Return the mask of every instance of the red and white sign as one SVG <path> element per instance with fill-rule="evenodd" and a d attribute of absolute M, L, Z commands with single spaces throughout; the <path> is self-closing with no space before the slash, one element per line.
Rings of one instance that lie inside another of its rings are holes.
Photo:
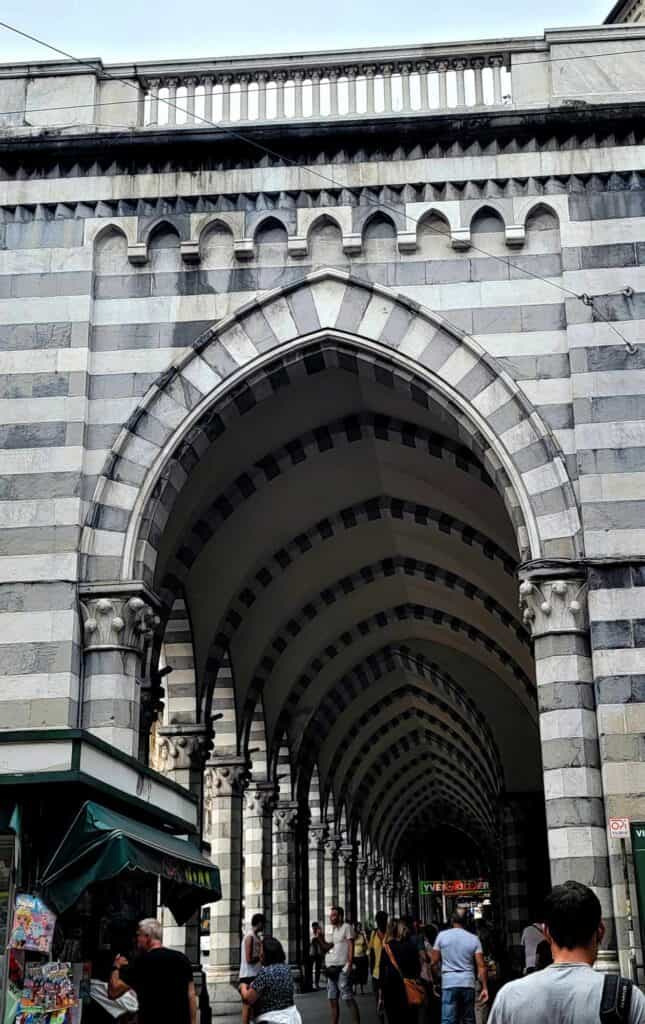
<path fill-rule="evenodd" d="M 609 817 L 608 828 L 610 838 L 619 839 L 629 837 L 629 817 Z"/>

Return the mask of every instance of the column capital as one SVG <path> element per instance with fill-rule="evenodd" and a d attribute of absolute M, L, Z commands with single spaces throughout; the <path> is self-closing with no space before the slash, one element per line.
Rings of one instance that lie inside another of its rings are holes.
<path fill-rule="evenodd" d="M 204 781 L 204 794 L 207 801 L 220 797 L 241 796 L 248 782 L 249 774 L 249 765 L 247 760 L 243 757 L 222 756 L 222 758 L 213 757 L 206 763 Z"/>
<path fill-rule="evenodd" d="M 278 834 L 290 834 L 295 830 L 298 819 L 298 803 L 293 801 L 278 801 L 275 808 L 274 815 L 276 826 L 276 830 Z"/>
<path fill-rule="evenodd" d="M 190 769 L 202 769 L 212 749 L 213 739 L 210 730 L 206 724 L 172 724 L 159 727 L 157 749 L 161 772 L 168 773 L 175 770 Z"/>
<path fill-rule="evenodd" d="M 79 597 L 83 626 L 83 648 L 85 652 L 116 650 L 129 651 L 141 656 L 153 632 L 160 624 L 160 619 L 156 612 L 156 602 L 145 586 L 125 587 L 117 584 L 112 588 L 98 591 L 93 588 L 84 589 Z"/>
<path fill-rule="evenodd" d="M 519 600 L 523 621 L 534 639 L 549 634 L 586 633 L 589 627 L 586 578 L 571 576 L 565 576 L 558 578 L 535 577 L 522 579 L 519 589 Z"/>
<path fill-rule="evenodd" d="M 315 825 L 310 825 L 308 831 L 308 843 L 309 849 L 316 852 L 321 849 L 325 841 L 327 834 L 327 827 L 322 824 L 317 824 Z"/>
<path fill-rule="evenodd" d="M 355 850 L 353 844 L 349 843 L 341 843 L 339 850 L 339 855 L 345 865 L 351 864 L 355 857 Z"/>
<path fill-rule="evenodd" d="M 363 857 L 359 857 L 356 862 L 357 871 L 360 877 L 364 879 L 367 875 L 367 871 L 368 865 L 367 859 Z"/>
<path fill-rule="evenodd" d="M 257 817 L 263 817 L 272 812 L 277 801 L 277 794 L 275 784 L 268 782 L 255 782 L 251 781 L 245 795 L 245 810 L 249 815 Z"/>
<path fill-rule="evenodd" d="M 329 833 L 325 836 L 324 843 L 325 855 L 330 858 L 338 857 L 338 855 L 341 843 L 341 837 L 333 833 Z"/>

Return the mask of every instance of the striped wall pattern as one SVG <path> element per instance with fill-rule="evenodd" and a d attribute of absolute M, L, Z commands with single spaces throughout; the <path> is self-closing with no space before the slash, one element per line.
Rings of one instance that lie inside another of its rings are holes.
<path fill-rule="evenodd" d="M 160 668 L 167 667 L 172 668 L 172 672 L 164 678 L 165 699 L 163 720 L 166 725 L 174 723 L 192 723 L 196 721 L 197 707 L 197 681 L 194 660 L 193 635 L 188 611 L 183 596 L 175 601 L 165 625 L 162 649 L 160 653 Z"/>
<path fill-rule="evenodd" d="M 246 306 L 214 332 L 205 332 L 193 353 L 184 357 L 162 378 L 140 406 L 111 456 L 107 474 L 98 485 L 92 519 L 92 546 L 95 554 L 87 558 L 85 572 L 119 574 L 120 566 L 118 555 L 102 556 L 100 552 L 106 518 L 111 521 L 110 542 L 112 551 L 118 551 L 118 535 L 127 528 L 127 509 L 112 506 L 115 480 L 128 484 L 132 494 L 172 431 L 164 422 L 178 425 L 231 370 L 230 346 L 240 345 L 242 331 L 246 353 L 264 351 L 292 339 L 327 327 L 364 335 L 413 357 L 462 394 L 479 410 L 510 453 L 536 506 L 545 510 L 535 518 L 542 535 L 542 553 L 576 554 L 578 529 L 573 493 L 564 481 L 562 459 L 549 448 L 547 428 L 536 427 L 535 413 L 531 414 L 524 397 L 513 381 L 490 367 L 487 355 L 473 343 L 449 334 L 417 307 L 377 286 L 370 286 L 334 271 L 315 274 L 290 290 Z M 489 450 L 482 450 L 471 426 L 470 440 L 505 499 L 509 496 L 508 478 Z M 154 564 L 154 546 L 143 540 L 138 554 L 144 579 Z M 378 382 L 393 382 L 396 372 L 373 358 L 366 360 Z M 242 410 L 255 402 L 249 382 L 240 393 L 229 397 L 229 403 Z M 162 530 L 170 508 L 167 504 L 144 514 L 143 523 L 152 521 Z M 184 441 L 177 453 L 179 480 L 187 474 L 180 461 L 192 462 L 196 456 Z M 285 384 L 284 365 L 266 381 L 273 390 Z M 426 391 L 407 382 L 408 394 L 426 404 Z M 156 440 L 142 437 L 150 418 L 155 422 Z M 518 526 L 520 549 L 527 551 L 528 536 Z M 308 372 L 316 372 L 321 366 L 319 357 L 308 363 Z M 352 352 L 350 359 L 353 366 L 365 360 Z M 516 505 L 510 512 L 515 522 L 520 511 Z M 125 503 L 125 493 L 119 492 L 121 503 Z M 314 296 L 318 297 L 322 323 Z M 260 348 L 251 340 L 254 334 Z M 172 474 L 172 461 L 166 473 Z"/>
<path fill-rule="evenodd" d="M 606 567 L 594 566 L 589 572 L 589 605 L 594 683 L 600 751 L 600 763 L 606 816 L 627 816 L 636 821 L 645 820 L 645 801 L 642 783 L 643 735 L 645 731 L 645 657 L 643 652 L 645 632 L 645 565 L 624 563 Z M 628 948 L 627 923 L 622 858 L 619 841 L 609 838 L 610 864 L 619 947 Z M 638 903 L 632 877 L 632 910 L 636 921 L 635 930 L 638 935 Z"/>
<path fill-rule="evenodd" d="M 290 965 L 297 964 L 297 870 L 296 861 L 297 853 L 296 832 L 298 812 L 298 806 L 296 802 L 280 800 L 276 807 L 274 819 L 273 872 L 273 933 L 281 941 Z"/>
<path fill-rule="evenodd" d="M 528 899 L 528 868 L 525 852 L 525 841 L 522 803 L 518 801 L 507 800 L 504 805 L 502 815 L 503 868 L 504 876 L 504 894 L 507 940 L 508 951 L 514 968 L 519 971 L 523 966 L 521 940 L 523 929 L 530 923 Z"/>

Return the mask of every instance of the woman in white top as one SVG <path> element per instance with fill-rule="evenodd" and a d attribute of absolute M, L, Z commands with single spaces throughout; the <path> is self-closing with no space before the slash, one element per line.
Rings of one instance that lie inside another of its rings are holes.
<path fill-rule="evenodd" d="M 241 944 L 239 984 L 248 986 L 257 976 L 261 968 L 262 936 L 265 923 L 263 915 L 258 913 L 251 918 L 251 929 L 246 932 Z M 243 1002 L 242 1015 L 242 1024 L 248 1024 L 250 1017 L 250 1006 Z"/>

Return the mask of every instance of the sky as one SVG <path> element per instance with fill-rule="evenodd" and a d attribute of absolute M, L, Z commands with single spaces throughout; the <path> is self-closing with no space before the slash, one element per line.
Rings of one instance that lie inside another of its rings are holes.
<path fill-rule="evenodd" d="M 92 0 L 2 0 L 0 19 L 82 58 L 100 57 L 106 62 L 132 62 L 156 59 L 205 58 L 257 53 L 287 52 L 407 44 L 417 44 L 541 34 L 547 28 L 601 24 L 614 0 L 545 0 L 517 5 L 516 0 L 464 0 L 431 4 L 426 0 L 307 0 L 243 0 L 236 3 L 208 0 L 114 0 L 100 4 Z M 0 28 L 0 63 L 56 59 L 54 53 Z"/>

